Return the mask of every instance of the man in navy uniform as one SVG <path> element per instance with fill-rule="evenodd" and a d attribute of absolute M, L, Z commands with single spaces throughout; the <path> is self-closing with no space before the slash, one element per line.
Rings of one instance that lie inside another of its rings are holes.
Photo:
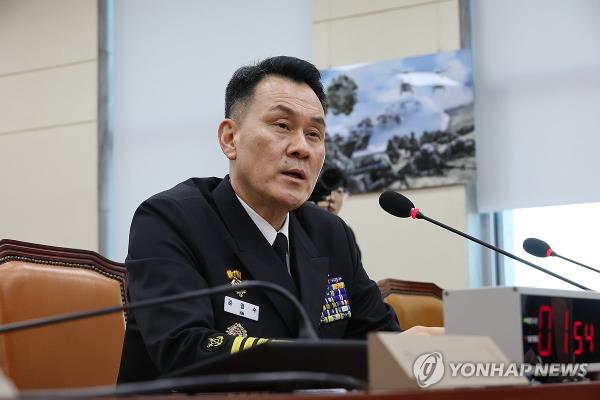
<path fill-rule="evenodd" d="M 235 72 L 226 89 L 225 116 L 218 126 L 218 142 L 229 163 L 229 175 L 222 178 L 192 178 L 143 202 L 136 211 L 131 227 L 127 260 L 129 300 L 135 301 L 248 280 L 264 280 L 280 285 L 299 298 L 319 336 L 323 338 L 365 338 L 368 331 L 400 331 L 393 309 L 383 303 L 377 285 L 368 277 L 362 265 L 353 236 L 340 218 L 306 201 L 313 189 L 324 161 L 326 101 L 318 70 L 310 63 L 296 58 L 281 56 L 267 59 L 255 65 L 240 68 Z M 293 338 L 297 335 L 298 316 L 292 305 L 275 293 L 257 289 L 251 289 L 136 310 L 129 313 L 119 378 L 119 382 L 149 380 L 223 352 L 234 353 L 274 338 Z M 228 305 L 225 295 L 241 303 L 253 312 L 241 316 Z"/>

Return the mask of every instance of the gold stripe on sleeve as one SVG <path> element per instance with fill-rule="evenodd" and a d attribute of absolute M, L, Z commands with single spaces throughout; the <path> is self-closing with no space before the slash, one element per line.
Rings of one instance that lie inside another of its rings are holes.
<path fill-rule="evenodd" d="M 236 336 L 233 342 L 231 349 L 231 354 L 237 353 L 240 349 L 240 347 L 245 338 L 241 336 Z"/>
<path fill-rule="evenodd" d="M 243 350 L 246 350 L 251 348 L 253 344 L 256 339 L 255 337 L 248 337 L 245 342 L 243 348 Z"/>

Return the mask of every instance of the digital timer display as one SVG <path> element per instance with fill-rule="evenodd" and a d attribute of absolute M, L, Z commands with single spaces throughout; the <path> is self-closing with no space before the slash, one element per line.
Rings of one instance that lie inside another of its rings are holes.
<path fill-rule="evenodd" d="M 599 299 L 558 297 L 526 294 L 521 294 L 522 337 L 525 362 L 541 361 L 545 363 L 595 363 L 600 362 L 600 344 L 599 340 L 600 318 L 600 304 Z"/>

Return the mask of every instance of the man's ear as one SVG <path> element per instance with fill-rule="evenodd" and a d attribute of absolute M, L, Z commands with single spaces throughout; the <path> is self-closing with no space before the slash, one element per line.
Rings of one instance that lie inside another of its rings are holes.
<path fill-rule="evenodd" d="M 229 160 L 235 160 L 237 156 L 236 144 L 237 140 L 236 136 L 238 127 L 235 121 L 231 119 L 227 118 L 223 119 L 219 125 L 218 132 L 219 143 L 221 148 L 223 152 Z"/>

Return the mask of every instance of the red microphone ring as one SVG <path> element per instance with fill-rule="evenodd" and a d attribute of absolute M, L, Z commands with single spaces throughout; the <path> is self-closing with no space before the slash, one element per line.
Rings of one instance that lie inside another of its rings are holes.
<path fill-rule="evenodd" d="M 417 219 L 417 216 L 419 212 L 419 209 L 417 208 L 412 208 L 410 213 L 412 218 L 413 219 Z"/>
<path fill-rule="evenodd" d="M 549 246 L 546 251 L 546 257 L 548 257 L 552 256 L 553 252 L 551 248 Z"/>

